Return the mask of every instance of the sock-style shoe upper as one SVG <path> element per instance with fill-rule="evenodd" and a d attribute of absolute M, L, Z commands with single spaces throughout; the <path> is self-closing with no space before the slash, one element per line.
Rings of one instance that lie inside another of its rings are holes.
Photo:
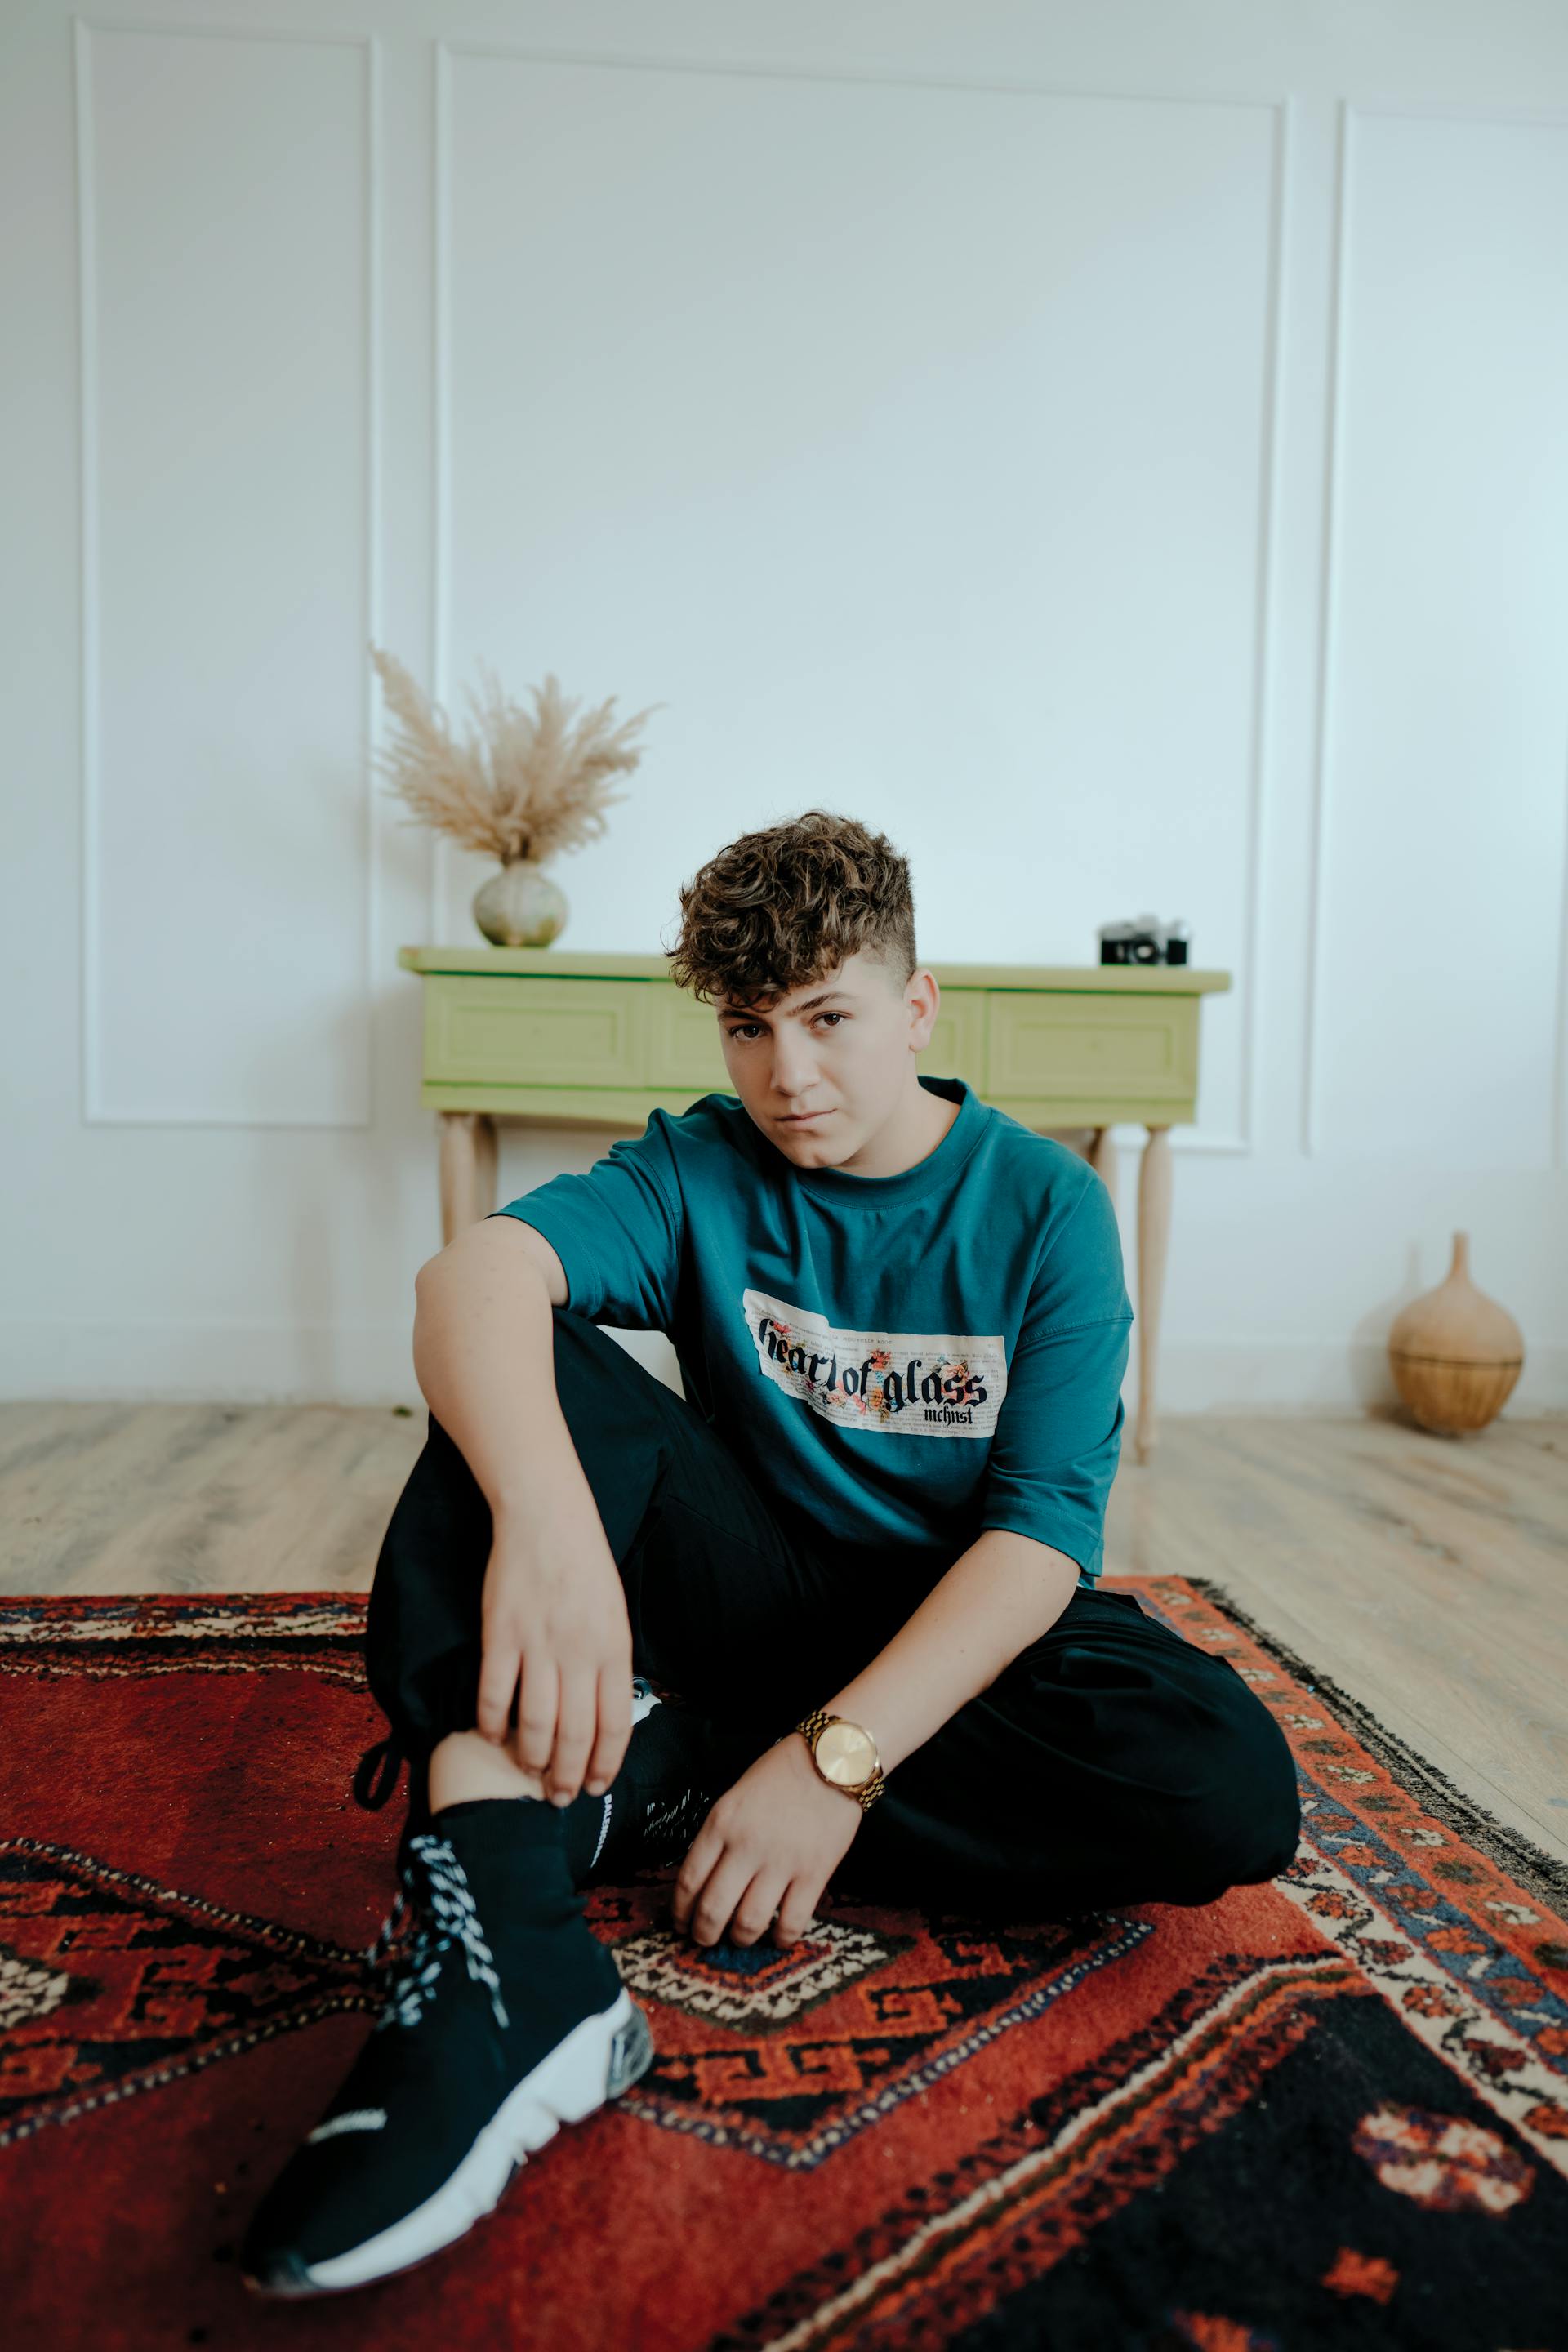
<path fill-rule="evenodd" d="M 596 1797 L 583 1791 L 565 1808 L 548 1808 L 564 1823 L 564 1845 L 573 1883 L 580 1887 L 622 1883 L 640 1869 L 659 1869 L 682 1859 L 713 1803 L 768 1741 L 766 1727 L 750 1733 L 722 1728 L 693 1707 L 659 1699 L 648 1676 L 633 1675 L 633 1729 L 619 1771 L 608 1790 Z M 359 1804 L 374 1811 L 387 1802 L 396 1785 L 405 1754 L 395 1730 L 363 1754 L 353 1780 Z M 427 1790 L 427 1759 L 410 1759 L 408 1809 L 399 1849 L 400 1867 L 414 1835 L 431 1826 Z M 401 1906 L 395 1906 L 389 1930 L 400 1924 Z"/>
<path fill-rule="evenodd" d="M 578 1885 L 622 1882 L 638 1870 L 661 1868 L 682 1858 L 721 1790 L 711 1770 L 707 1725 L 694 1711 L 654 1699 L 640 1677 L 633 1728 L 620 1772 L 602 1798 L 581 1797 L 562 1811 L 567 1826 L 567 1851 Z"/>
<path fill-rule="evenodd" d="M 565 1865 L 559 1813 L 548 1806 L 488 1799 L 442 1810 L 430 1831 L 411 1835 L 403 1860 L 399 1898 L 413 1932 L 401 1939 L 396 1906 L 377 1942 L 393 1949 L 385 2001 L 361 2052 L 320 2120 L 260 2201 L 247 2232 L 241 2267 L 257 2283 L 295 2292 L 313 2263 L 330 2263 L 400 2224 L 444 2189 L 508 2096 L 584 2020 L 602 2015 L 623 1999 L 615 1958 L 588 1927 Z"/>

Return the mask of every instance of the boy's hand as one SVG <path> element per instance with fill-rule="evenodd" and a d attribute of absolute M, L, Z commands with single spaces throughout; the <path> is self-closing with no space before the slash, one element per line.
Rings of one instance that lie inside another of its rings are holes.
<path fill-rule="evenodd" d="M 504 1748 L 520 1767 L 542 1776 L 548 1799 L 567 1802 L 584 1787 L 605 1788 L 619 1770 L 631 1735 L 632 1642 L 625 1591 L 597 1518 L 559 1533 L 498 1521 L 482 1593 L 482 1654 L 476 1714 L 479 1731 Z M 515 1730 L 508 1727 L 514 1694 L 519 1716 Z"/>
<path fill-rule="evenodd" d="M 728 1927 L 731 1942 L 750 1946 L 764 1934 L 777 1910 L 772 1940 L 783 1947 L 793 1943 L 814 1923 L 813 1915 L 832 1874 L 851 1844 L 863 1815 L 858 1801 L 823 1781 L 803 1740 L 792 1735 L 761 1754 L 709 1812 L 679 1872 L 671 1905 L 675 1924 L 700 1944 L 716 1943 Z"/>

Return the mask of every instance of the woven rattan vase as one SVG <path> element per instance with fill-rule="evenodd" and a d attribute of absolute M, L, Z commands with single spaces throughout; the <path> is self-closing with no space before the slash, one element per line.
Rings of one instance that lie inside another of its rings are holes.
<path fill-rule="evenodd" d="M 1387 1346 L 1393 1375 L 1402 1399 L 1421 1425 L 1439 1433 L 1455 1434 L 1482 1428 L 1493 1420 L 1517 1382 L 1524 1359 L 1522 1334 L 1510 1314 L 1475 1287 L 1468 1274 L 1468 1234 L 1455 1233 L 1451 1269 L 1443 1283 L 1403 1309 L 1391 1327 Z"/>

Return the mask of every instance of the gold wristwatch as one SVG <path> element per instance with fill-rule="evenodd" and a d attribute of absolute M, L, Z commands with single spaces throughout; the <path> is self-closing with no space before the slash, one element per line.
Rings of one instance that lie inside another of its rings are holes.
<path fill-rule="evenodd" d="M 873 1736 L 863 1727 L 818 1707 L 795 1727 L 805 1738 L 817 1772 L 827 1783 L 856 1798 L 865 1811 L 883 1791 L 886 1784 Z"/>

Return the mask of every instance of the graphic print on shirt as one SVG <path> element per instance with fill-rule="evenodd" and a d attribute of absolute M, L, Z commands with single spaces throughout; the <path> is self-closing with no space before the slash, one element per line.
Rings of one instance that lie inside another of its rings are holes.
<path fill-rule="evenodd" d="M 1005 1335 L 865 1331 L 832 1326 L 824 1317 L 747 1287 L 742 1302 L 763 1375 L 833 1425 L 927 1437 L 991 1438 L 1007 1386 Z"/>

